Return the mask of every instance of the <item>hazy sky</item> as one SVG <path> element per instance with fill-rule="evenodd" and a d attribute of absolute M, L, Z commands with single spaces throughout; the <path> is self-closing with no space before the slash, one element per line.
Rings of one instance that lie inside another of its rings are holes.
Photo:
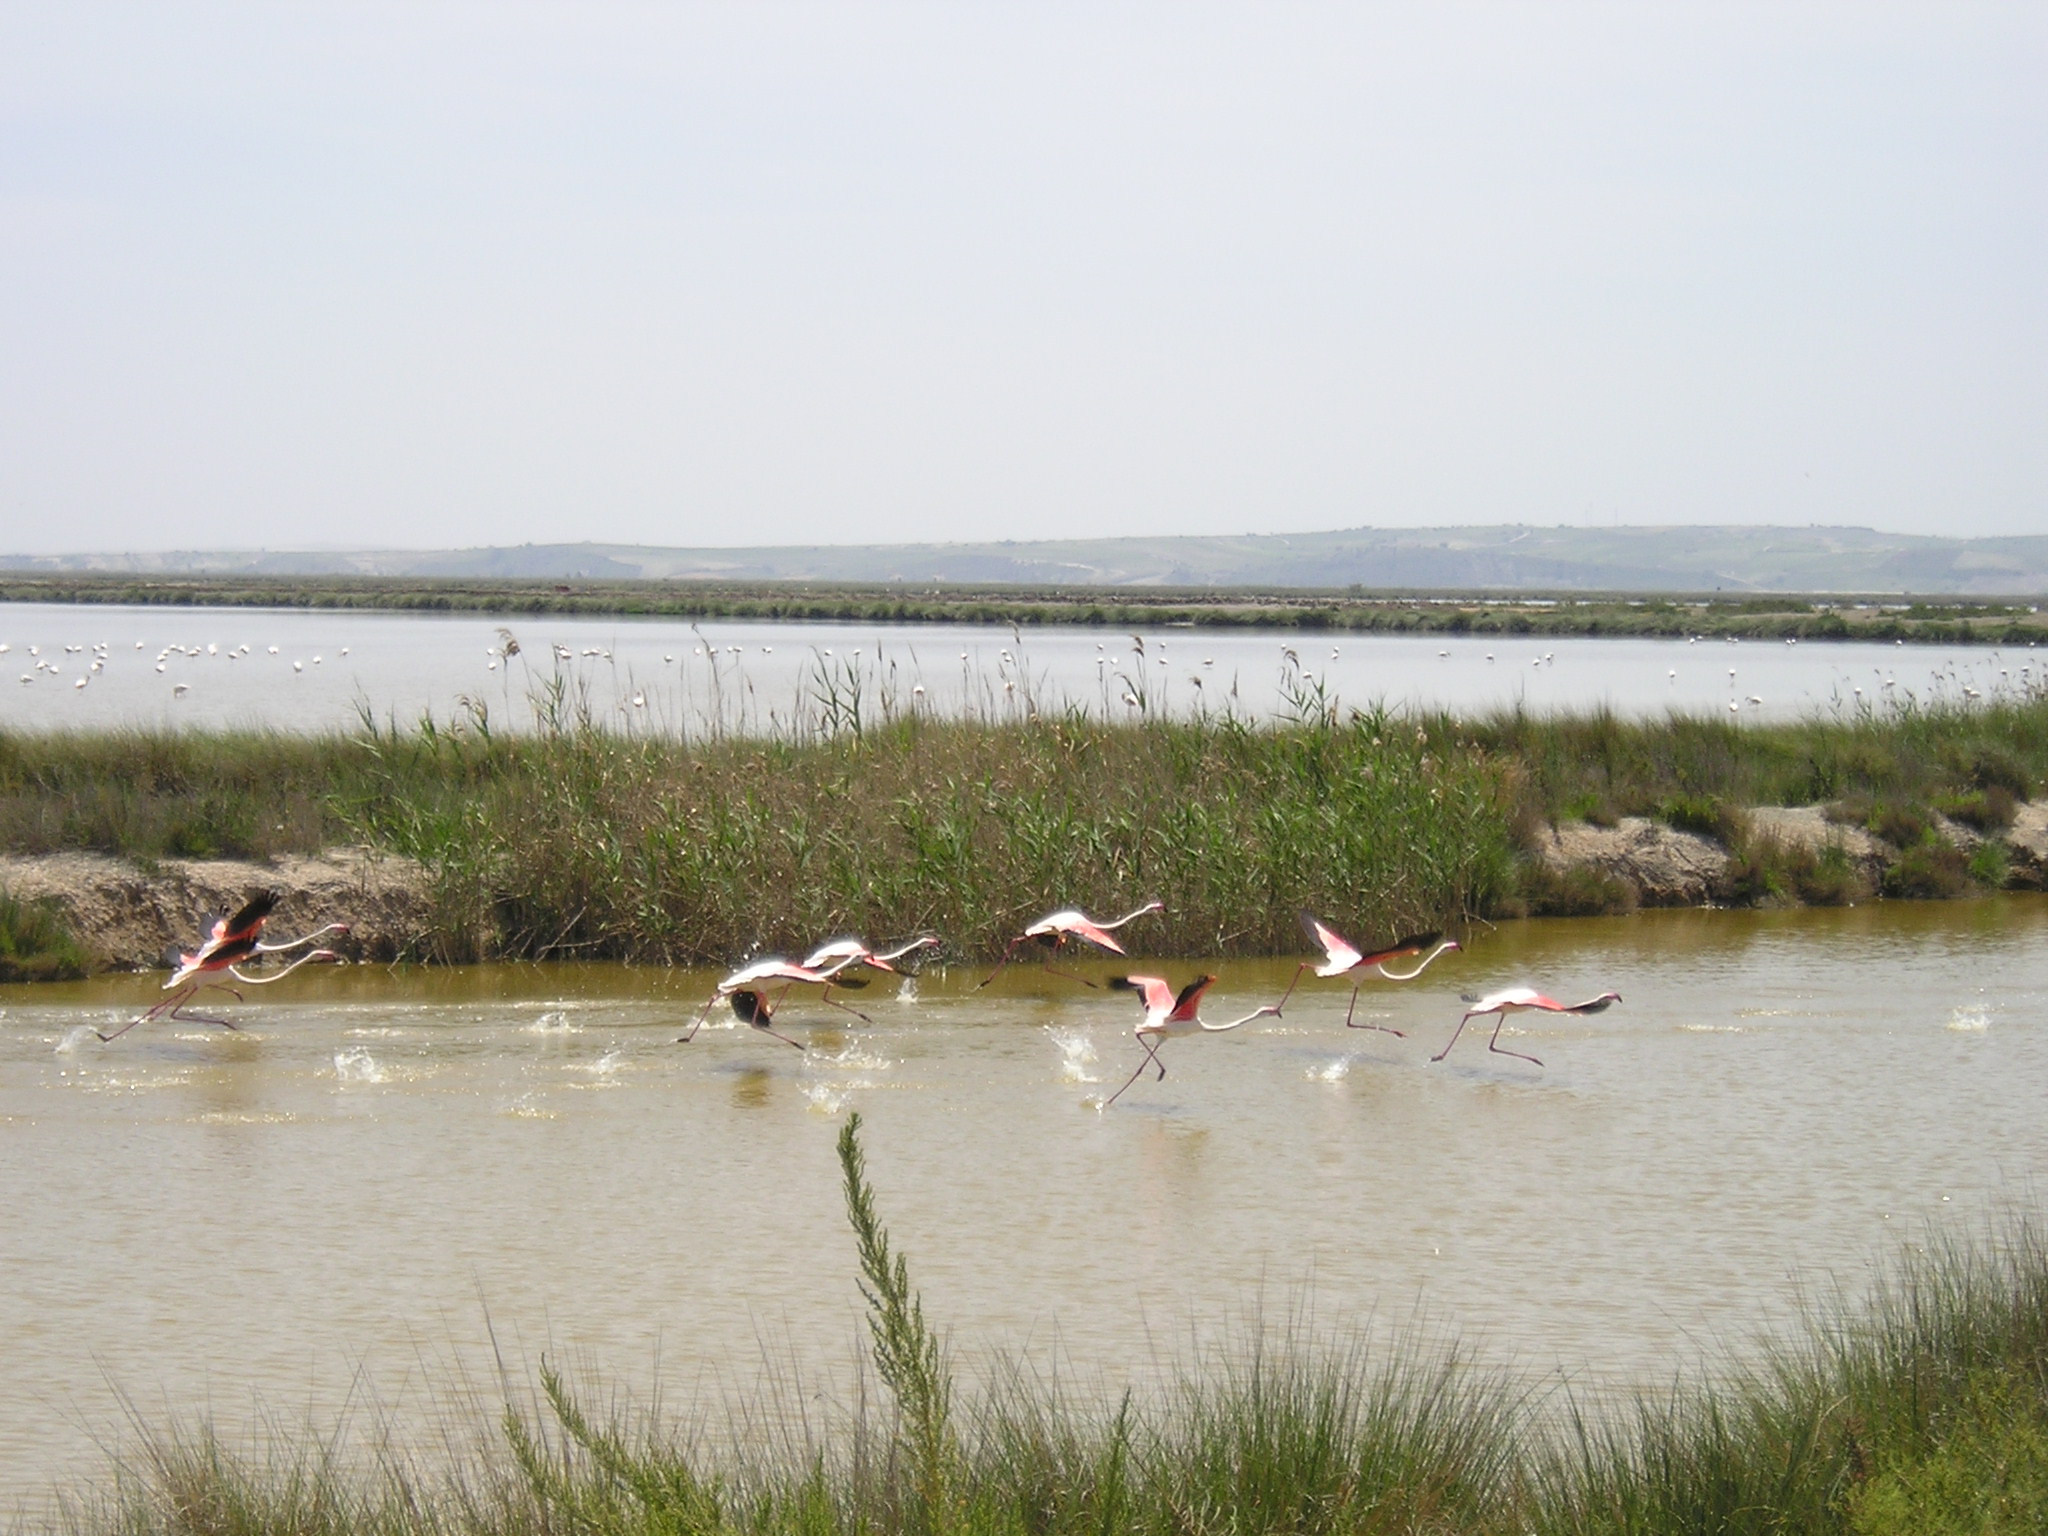
<path fill-rule="evenodd" d="M 1923 533 L 2048 533 L 2048 5 L 1153 4 L 293 5 L 0 0 L 0 550 L 466 544 L 572 539 L 711 544 L 1211 532 L 1448 522 L 1849 522 Z"/>

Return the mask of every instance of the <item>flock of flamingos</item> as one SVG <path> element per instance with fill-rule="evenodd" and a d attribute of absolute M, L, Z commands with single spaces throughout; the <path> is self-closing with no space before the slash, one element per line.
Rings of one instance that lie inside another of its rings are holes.
<path fill-rule="evenodd" d="M 1166 1039 L 1233 1030 L 1262 1017 L 1278 1017 L 1306 971 L 1322 978 L 1354 976 L 1345 1026 L 1403 1034 L 1385 1025 L 1353 1022 L 1358 993 L 1369 974 L 1393 981 L 1410 981 L 1458 943 L 1435 932 L 1411 935 L 1372 951 L 1362 949 L 1305 909 L 1299 915 L 1304 930 L 1323 952 L 1323 960 L 1302 960 L 1281 999 L 1224 1025 L 1200 1020 L 1200 1003 L 1217 976 L 1201 975 L 1176 991 L 1164 977 L 1134 974 L 1110 977 L 1110 987 L 1137 993 L 1145 1015 L 1134 1031 L 1144 1054 L 1130 1077 L 1102 1106 L 1107 1109 L 1151 1067 L 1163 1081 L 1166 1071 L 1158 1050 Z M 241 999 L 237 985 L 268 985 L 307 963 L 342 960 L 334 950 L 311 947 L 329 934 L 347 934 L 348 925 L 335 922 L 286 943 L 265 943 L 261 933 L 279 898 L 275 891 L 258 891 L 238 911 L 213 921 L 196 949 L 175 952 L 164 999 L 111 1033 L 95 1032 L 106 1042 L 158 1017 L 239 1028 L 226 1019 L 181 1011 L 202 989 L 217 988 Z M 800 1050 L 803 1044 L 773 1028 L 775 1012 L 791 988 L 817 985 L 821 1001 L 872 1023 L 867 1015 L 831 996 L 834 990 L 866 985 L 857 969 L 897 973 L 896 961 L 941 941 L 929 934 L 882 953 L 851 937 L 826 943 L 798 963 L 778 956 L 754 962 L 723 978 L 679 1044 L 691 1041 L 721 998 L 742 1023 Z M 1025 945 L 1042 948 L 1044 969 L 1093 986 L 1092 980 L 1055 969 L 1052 962 L 1071 942 L 1120 956 L 1126 953 L 1112 931 L 1165 906 L 1154 900 L 1114 920 L 1098 921 L 1073 908 L 1047 914 L 1010 941 L 993 971 L 978 986 L 986 987 Z M 1542 1066 L 1538 1058 L 1498 1046 L 1500 1030 L 1510 1014 L 1533 1010 L 1565 1014 L 1596 1014 L 1622 998 L 1611 990 L 1578 1004 L 1565 1004 L 1526 987 L 1511 987 L 1481 996 L 1465 993 L 1466 1011 L 1446 1047 L 1430 1059 L 1442 1061 L 1473 1017 L 1496 1018 L 1488 1050 Z M 252 976 L 240 966 L 296 951 L 305 951 L 273 973 Z M 1412 969 L 1395 972 L 1389 964 L 1413 959 Z"/>

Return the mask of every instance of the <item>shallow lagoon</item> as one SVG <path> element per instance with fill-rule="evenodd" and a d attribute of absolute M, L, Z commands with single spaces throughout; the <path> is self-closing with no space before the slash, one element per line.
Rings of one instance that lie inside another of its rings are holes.
<path fill-rule="evenodd" d="M 100 1465 L 93 1434 L 120 1435 L 119 1391 L 151 1422 L 209 1411 L 225 1425 L 387 1411 L 402 1428 L 430 1412 L 457 1370 L 491 1388 L 491 1336 L 517 1370 L 546 1350 L 681 1404 L 799 1370 L 818 1394 L 839 1392 L 858 1344 L 857 1298 L 831 1143 L 846 1107 L 865 1113 L 872 1174 L 932 1310 L 968 1352 L 1057 1349 L 1087 1378 L 1146 1381 L 1248 1310 L 1308 1306 L 1327 1325 L 1426 1318 L 1519 1367 L 1589 1386 L 1656 1382 L 1790 1318 L 1798 1296 L 1861 1283 L 1870 1264 L 1937 1229 L 1969 1235 L 2037 1194 L 2047 1165 L 2048 900 L 2016 898 L 1777 913 L 1672 912 L 1486 929 L 1414 984 L 1373 986 L 1361 1006 L 1408 1037 L 1341 1029 L 1347 986 L 1311 980 L 1283 1019 L 1164 1047 L 1169 1078 L 1139 1084 L 1108 1114 L 1094 1108 L 1135 1063 L 1133 1001 L 1018 968 L 984 992 L 965 971 L 861 994 L 873 1026 L 793 1001 L 778 1021 L 812 1045 L 805 1054 L 724 1023 L 676 1046 L 709 976 L 616 966 L 307 971 L 237 1013 L 249 1030 L 149 1026 L 108 1047 L 80 1031 L 129 1016 L 155 989 L 147 976 L 0 992 L 0 1357 L 0 1488 L 22 1493 Z M 1486 1053 L 1483 1031 L 1432 1067 L 1461 1010 L 1456 993 L 1524 979 L 1568 998 L 1615 987 L 1626 1002 L 1600 1016 L 1512 1020 L 1503 1041 L 1545 1059 L 1543 1069 Z M 1292 963 L 1223 961 L 1209 1016 L 1225 1020 L 1279 994 Z"/>
<path fill-rule="evenodd" d="M 1375 703 L 1476 713 L 1521 706 L 1540 712 L 1610 708 L 1630 716 L 1674 710 L 1771 720 L 1902 700 L 2016 694 L 2042 684 L 2044 659 L 2034 650 L 1769 642 L 1314 634 L 1292 631 L 1159 629 L 1140 636 L 1093 628 L 998 629 L 986 627 L 560 618 L 511 619 L 521 650 L 508 660 L 497 619 L 327 610 L 191 609 L 0 604 L 0 728 L 101 728 L 125 725 L 261 726 L 298 731 L 354 728 L 362 711 L 409 726 L 429 711 L 443 721 L 480 706 L 498 727 L 531 728 L 531 700 L 560 674 L 569 706 L 622 729 L 694 734 L 716 729 L 771 733 L 818 722 L 823 671 L 843 698 L 850 672 L 859 677 L 867 716 L 914 709 L 998 720 L 1069 705 L 1115 719 L 1149 712 L 1225 711 L 1264 720 L 1288 709 L 1288 691 L 1306 679 L 1350 705 Z"/>

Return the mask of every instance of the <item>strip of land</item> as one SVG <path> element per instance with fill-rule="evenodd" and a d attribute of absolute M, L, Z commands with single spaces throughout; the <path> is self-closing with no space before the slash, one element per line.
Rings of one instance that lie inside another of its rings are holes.
<path fill-rule="evenodd" d="M 2006 596 L 2048 593 L 2048 536 L 1962 538 L 1891 534 L 1861 527 L 1736 525 L 1575 527 L 1502 524 L 1197 536 L 868 545 L 683 548 L 589 542 L 445 550 L 221 550 L 0 556 L 0 569 L 53 575 L 103 571 L 153 576 L 231 575 L 271 580 L 315 576 L 566 582 L 852 583 L 903 588 L 1003 585 L 1049 588 L 1227 588 L 1413 591 L 1724 593 L 1794 592 Z"/>
<path fill-rule="evenodd" d="M 1076 625 L 1122 629 L 1255 628 L 1381 633 L 1679 638 L 1683 637 L 2036 646 L 2048 638 L 2048 616 L 2039 602 L 1982 598 L 1905 599 L 1879 596 L 1676 594 L 1646 596 L 1617 592 L 1510 593 L 1353 587 L 1121 587 L 870 583 L 829 581 L 456 578 L 367 575 L 306 576 L 63 573 L 0 575 L 0 601 L 186 607 L 241 607 L 727 619 L 895 624 Z"/>
<path fill-rule="evenodd" d="M 164 731 L 0 734 L 0 964 L 20 976 L 150 960 L 255 884 L 286 891 L 285 921 L 356 920 L 362 953 L 448 960 L 554 956 L 718 964 L 843 933 L 943 936 L 943 959 L 982 960 L 1047 909 L 1121 910 L 1155 897 L 1168 905 L 1143 941 L 1159 957 L 1296 953 L 1302 907 L 1373 938 L 1530 914 L 1579 915 L 1674 903 L 1758 904 L 1942 897 L 2048 885 L 2048 820 L 2032 797 L 2048 777 L 2048 694 L 2038 689 L 1995 703 L 1928 706 L 1771 726 L 1683 716 L 1657 721 L 1341 711 L 1309 693 L 1285 723 L 1262 728 L 1228 717 L 1112 725 L 1076 713 L 1008 723 L 846 715 L 824 736 L 683 743 L 578 727 L 511 739 L 476 728 L 377 729 L 321 737 Z"/>

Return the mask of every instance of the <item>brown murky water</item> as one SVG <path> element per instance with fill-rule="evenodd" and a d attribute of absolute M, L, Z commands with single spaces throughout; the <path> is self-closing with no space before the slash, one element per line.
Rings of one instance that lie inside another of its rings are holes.
<path fill-rule="evenodd" d="M 726 1026 L 673 1043 L 708 984 L 691 973 L 606 967 L 306 972 L 240 1011 L 248 1032 L 154 1025 L 104 1047 L 84 1029 L 126 1017 L 154 991 L 148 977 L 0 993 L 0 1487 L 15 1499 L 103 1466 L 95 1436 L 121 1436 L 120 1393 L 144 1420 L 282 1418 L 424 1413 L 454 1369 L 489 1372 L 489 1334 L 520 1371 L 541 1352 L 593 1361 L 634 1392 L 662 1385 L 671 1404 L 744 1386 L 762 1366 L 842 1374 L 857 1347 L 858 1306 L 832 1148 L 839 1115 L 861 1108 L 883 1209 L 937 1316 L 969 1352 L 1050 1346 L 1109 1382 L 1144 1378 L 1251 1307 L 1311 1306 L 1330 1325 L 1423 1315 L 1520 1367 L 1587 1383 L 1654 1382 L 1790 1318 L 1800 1289 L 1826 1291 L 1936 1229 L 1971 1235 L 2038 1196 L 2048 1164 L 2048 900 L 2011 898 L 1827 912 L 1662 914 L 1503 926 L 1408 985 L 1369 988 L 1372 1013 L 1409 1036 L 1343 1031 L 1344 986 L 1311 981 L 1283 1019 L 1164 1047 L 1170 1075 L 1096 1111 L 1135 1060 L 1133 1001 L 1020 969 L 978 994 L 973 973 L 925 977 L 915 999 L 866 992 L 872 1026 L 793 1002 L 782 1018 L 808 1053 Z M 1601 1016 L 1527 1020 L 1503 1041 L 1545 1059 L 1541 1069 L 1487 1053 L 1482 1032 L 1430 1065 L 1459 1015 L 1458 992 L 1519 981 L 1572 998 L 1614 987 L 1627 1001 Z M 1276 995 L 1293 964 L 1224 962 L 1210 1017 L 1228 1019 Z"/>

